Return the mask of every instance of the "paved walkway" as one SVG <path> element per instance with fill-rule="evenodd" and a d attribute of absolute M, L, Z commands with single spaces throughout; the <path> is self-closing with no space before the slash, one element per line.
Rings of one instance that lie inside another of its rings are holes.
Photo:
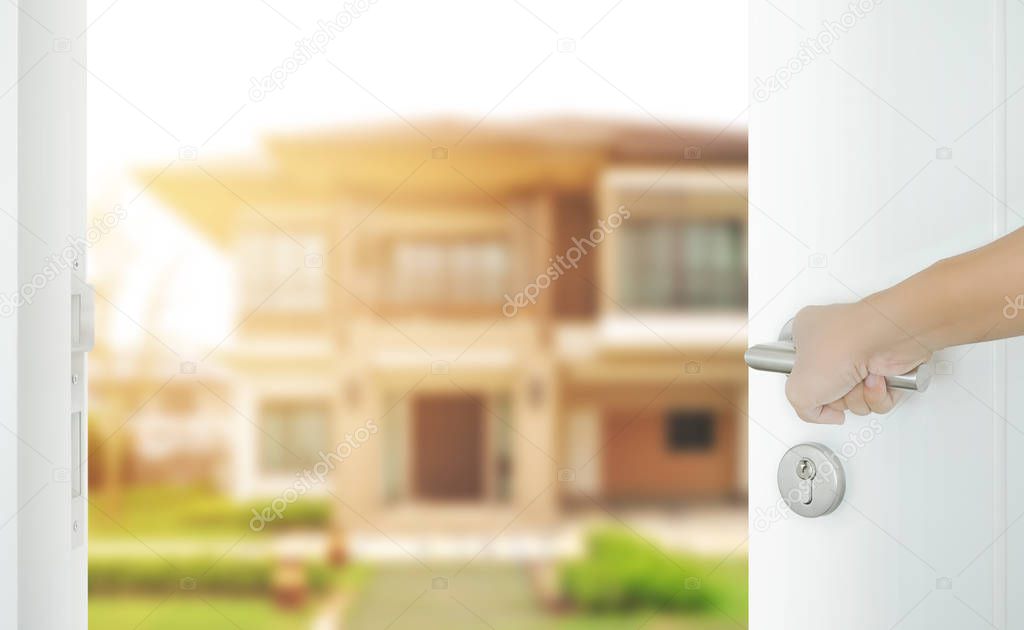
<path fill-rule="evenodd" d="M 442 628 L 454 630 L 474 628 L 533 628 L 543 621 L 543 616 L 534 603 L 526 570 L 516 566 L 486 567 L 469 567 L 458 574 L 458 566 L 449 566 L 434 572 L 418 566 L 385 566 L 374 568 L 372 579 L 351 610 L 347 629 L 354 630 L 388 627 L 392 630 Z"/>
<path fill-rule="evenodd" d="M 416 566 L 385 565 L 374 569 L 372 578 L 349 612 L 346 630 L 485 630 L 635 630 L 641 626 L 646 630 L 724 630 L 737 628 L 730 622 L 670 617 L 649 618 L 647 613 L 601 618 L 546 614 L 534 600 L 527 569 L 514 565 L 472 565 L 460 572 L 455 565 L 435 572 Z"/>
<path fill-rule="evenodd" d="M 407 562 L 411 556 L 427 563 L 485 562 L 538 561 L 577 556 L 582 553 L 587 534 L 611 523 L 610 516 L 600 512 L 565 517 L 556 525 L 546 528 L 502 528 L 506 523 L 479 528 L 475 531 L 457 532 L 438 526 L 432 530 L 427 524 L 438 515 L 427 509 L 404 508 L 372 519 L 376 528 L 349 531 L 349 550 L 354 558 L 370 562 L 384 561 Z M 616 516 L 631 529 L 669 550 L 719 556 L 746 552 L 747 514 L 745 507 L 727 507 L 691 508 L 672 510 L 640 509 L 620 510 Z M 411 533 L 409 522 L 418 524 Z M 502 533 L 496 538 L 492 532 L 500 529 Z"/>
<path fill-rule="evenodd" d="M 341 630 L 343 627 L 343 618 L 349 602 L 348 595 L 341 593 L 335 593 L 323 604 L 315 616 L 312 625 L 311 630 Z"/>

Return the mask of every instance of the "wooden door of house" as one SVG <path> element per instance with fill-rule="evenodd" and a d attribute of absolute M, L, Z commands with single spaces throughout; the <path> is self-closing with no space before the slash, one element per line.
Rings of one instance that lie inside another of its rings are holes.
<path fill-rule="evenodd" d="M 481 401 L 474 397 L 462 395 L 432 395 L 418 396 L 413 405 L 412 465 L 413 477 L 411 481 L 415 498 L 431 500 L 471 500 L 482 499 L 484 495 L 485 426 Z"/>

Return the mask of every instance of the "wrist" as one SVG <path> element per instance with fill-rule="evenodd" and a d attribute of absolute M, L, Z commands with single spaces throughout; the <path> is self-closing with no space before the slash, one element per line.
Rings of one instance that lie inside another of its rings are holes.
<path fill-rule="evenodd" d="M 893 375 L 908 371 L 928 358 L 932 352 L 923 339 L 919 336 L 920 332 L 900 322 L 900 313 L 888 313 L 882 310 L 882 306 L 870 298 L 853 304 L 852 318 L 858 331 L 857 335 L 861 340 L 860 356 L 868 372 L 883 375 Z"/>

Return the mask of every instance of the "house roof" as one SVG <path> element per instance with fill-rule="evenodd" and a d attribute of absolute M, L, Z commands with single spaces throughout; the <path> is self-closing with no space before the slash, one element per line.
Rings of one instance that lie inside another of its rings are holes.
<path fill-rule="evenodd" d="M 671 127 L 662 124 L 571 118 L 549 118 L 513 123 L 498 123 L 445 119 L 330 129 L 270 137 L 266 142 L 262 161 L 209 163 L 180 161 L 169 169 L 144 168 L 139 177 L 150 184 L 149 191 L 214 240 L 222 243 L 230 240 L 240 212 L 270 207 L 291 207 L 300 199 L 305 206 L 330 206 L 347 197 L 373 204 L 392 199 L 477 198 L 507 199 L 535 190 L 581 191 L 591 189 L 602 168 L 608 164 L 639 165 L 681 164 L 699 150 L 700 162 L 746 164 L 746 132 L 696 127 Z"/>

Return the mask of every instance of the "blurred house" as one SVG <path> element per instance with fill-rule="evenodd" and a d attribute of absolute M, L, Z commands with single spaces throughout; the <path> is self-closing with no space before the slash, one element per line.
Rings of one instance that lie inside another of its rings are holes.
<path fill-rule="evenodd" d="M 226 454 L 229 488 L 239 497 L 274 497 L 293 486 L 299 494 L 331 492 L 344 503 L 337 515 L 349 529 L 452 530 L 556 522 L 560 515 L 600 503 L 672 505 L 729 499 L 745 493 L 746 371 L 742 363 L 746 314 L 746 136 L 738 134 L 594 120 L 544 120 L 502 125 L 442 122 L 344 130 L 270 139 L 264 160 L 247 164 L 181 163 L 154 180 L 150 191 L 237 261 L 239 328 L 198 370 L 200 379 L 214 362 L 222 372 L 223 416 L 232 418 Z M 326 467 L 331 481 L 316 483 Z"/>

